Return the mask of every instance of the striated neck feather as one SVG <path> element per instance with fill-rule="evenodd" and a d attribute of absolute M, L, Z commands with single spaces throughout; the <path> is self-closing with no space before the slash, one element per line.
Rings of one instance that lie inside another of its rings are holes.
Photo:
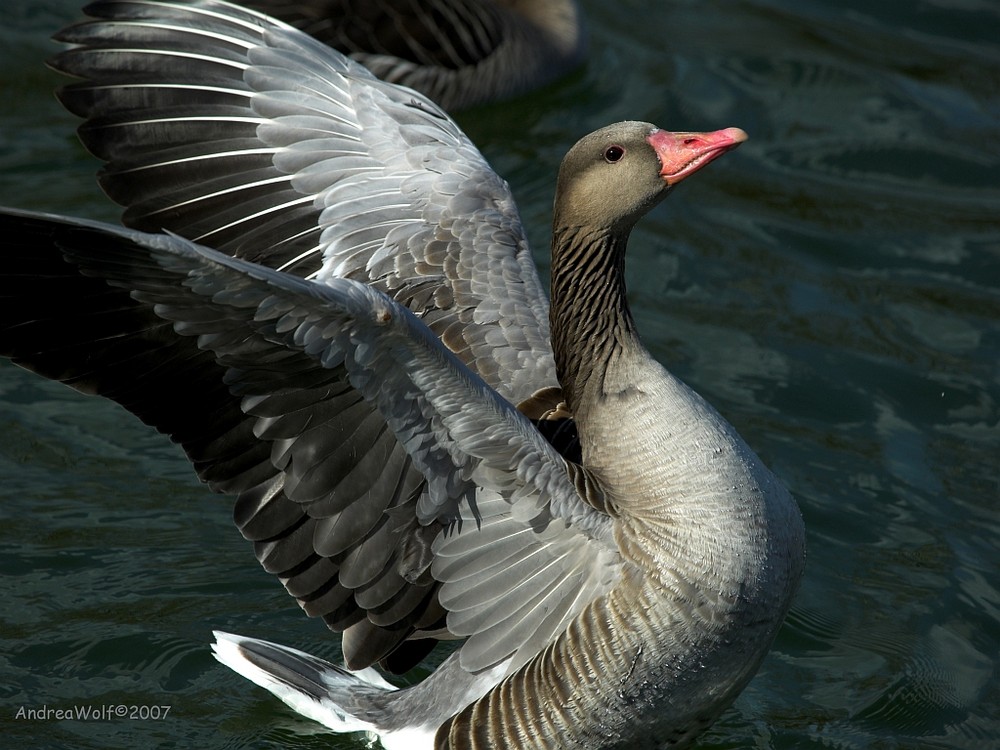
<path fill-rule="evenodd" d="M 640 347 L 633 318 L 627 304 L 624 271 L 624 263 L 627 235 L 611 230 L 598 232 L 582 227 L 555 229 L 553 240 L 550 323 L 557 373 L 568 406 L 575 414 L 582 404 L 584 392 L 590 388 L 601 388 L 606 367 L 617 358 Z"/>

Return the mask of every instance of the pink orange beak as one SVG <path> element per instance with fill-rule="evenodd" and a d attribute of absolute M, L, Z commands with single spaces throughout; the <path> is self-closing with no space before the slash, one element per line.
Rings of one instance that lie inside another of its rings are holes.
<path fill-rule="evenodd" d="M 646 139 L 657 153 L 661 166 L 660 174 L 669 186 L 673 186 L 700 169 L 713 160 L 747 140 L 748 136 L 741 128 L 727 128 L 726 129 L 705 133 L 677 133 L 656 129 Z"/>

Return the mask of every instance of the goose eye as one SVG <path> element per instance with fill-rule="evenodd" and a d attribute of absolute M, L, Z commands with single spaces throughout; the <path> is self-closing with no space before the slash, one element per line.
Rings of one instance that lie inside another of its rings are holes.
<path fill-rule="evenodd" d="M 614 163 L 619 161 L 625 156 L 625 149 L 619 145 L 611 145 L 606 148 L 603 155 L 606 161 L 610 163 Z"/>

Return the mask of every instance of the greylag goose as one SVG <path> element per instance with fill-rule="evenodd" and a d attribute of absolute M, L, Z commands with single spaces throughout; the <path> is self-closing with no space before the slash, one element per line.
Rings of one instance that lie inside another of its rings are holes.
<path fill-rule="evenodd" d="M 419 90 L 448 111 L 488 102 L 506 99 L 554 81 L 579 65 L 586 54 L 587 38 L 581 12 L 575 0 L 246 0 L 242 4 L 294 25 L 361 62 L 379 78 Z"/>
<path fill-rule="evenodd" d="M 48 378 L 114 400 L 182 445 L 198 474 L 213 490 L 235 496 L 234 520 L 258 557 L 306 611 L 340 632 L 346 669 L 284 646 L 220 632 L 213 648 L 218 659 L 334 731 L 373 731 L 388 749 L 683 747 L 710 724 L 752 678 L 784 619 L 803 567 L 805 531 L 791 495 L 717 411 L 655 361 L 642 345 L 627 303 L 622 265 L 632 225 L 680 182 L 746 138 L 741 130 L 675 134 L 641 122 L 620 122 L 584 137 L 568 152 L 559 171 L 553 218 L 551 302 L 547 302 L 508 188 L 449 117 L 427 98 L 377 79 L 359 65 L 293 28 L 222 1 L 110 0 L 89 5 L 90 19 L 59 36 L 71 45 L 52 65 L 83 79 L 60 92 L 65 104 L 85 118 L 80 135 L 106 163 L 101 183 L 124 205 L 126 227 L 11 210 L 0 212 L 4 244 L 0 278 L 0 354 Z M 436 671 L 416 686 L 396 690 L 373 666 L 400 673 L 421 660 L 439 639 L 459 642 Z"/>

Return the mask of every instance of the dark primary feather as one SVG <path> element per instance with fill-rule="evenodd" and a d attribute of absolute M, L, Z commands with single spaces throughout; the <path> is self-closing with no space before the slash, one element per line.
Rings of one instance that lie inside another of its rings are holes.
<path fill-rule="evenodd" d="M 20 221 L 5 235 L 3 247 L 5 269 L 0 278 L 0 319 L 3 323 L 2 352 L 13 361 L 48 378 L 64 382 L 83 392 L 101 395 L 115 401 L 182 444 L 203 480 L 215 486 L 229 476 L 247 471 L 267 459 L 269 448 L 252 439 L 252 422 L 246 418 L 215 370 L 211 355 L 198 349 L 190 339 L 176 337 L 169 324 L 142 307 L 125 292 L 108 287 L 101 279 L 83 276 L 61 257 L 66 234 L 57 223 Z M 109 239 L 81 231 L 73 241 L 103 247 Z M 62 300 L 71 307 L 52 306 L 52 299 Z"/>

